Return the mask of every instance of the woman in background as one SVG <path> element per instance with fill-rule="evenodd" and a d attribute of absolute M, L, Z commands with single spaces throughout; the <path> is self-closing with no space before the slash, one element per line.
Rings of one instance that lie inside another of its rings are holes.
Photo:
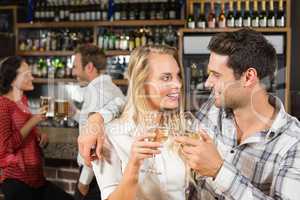
<path fill-rule="evenodd" d="M 28 105 L 28 100 L 23 92 L 34 90 L 32 82 L 33 78 L 29 67 L 25 60 L 18 56 L 14 56 L 3 59 L 0 66 L 0 155 L 0 167 L 2 171 L 2 181 L 1 188 L 4 194 L 5 200 L 40 200 L 49 199 L 71 200 L 72 197 L 46 180 L 43 174 L 43 165 L 40 145 L 45 145 L 48 141 L 47 135 L 39 132 L 36 128 L 37 124 L 45 119 L 45 114 L 31 114 Z M 47 108 L 42 108 L 41 112 Z"/>

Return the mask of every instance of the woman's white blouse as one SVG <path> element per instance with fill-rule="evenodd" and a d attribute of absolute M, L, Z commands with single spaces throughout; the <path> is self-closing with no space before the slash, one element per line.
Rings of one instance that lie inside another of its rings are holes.
<path fill-rule="evenodd" d="M 167 141 L 165 145 L 161 148 L 162 153 L 156 156 L 155 159 L 146 159 L 141 167 L 141 168 L 146 170 L 154 163 L 154 167 L 162 174 L 160 175 L 151 173 L 139 172 L 139 187 L 137 197 L 136 199 L 141 200 L 185 200 L 186 176 L 186 171 L 184 163 L 180 157 L 170 148 Z M 101 191 L 101 195 L 103 200 L 107 199 L 112 192 L 116 189 L 122 178 L 122 175 L 127 165 L 130 156 L 131 146 L 134 140 L 134 133 L 138 130 L 133 120 L 126 121 L 115 120 L 106 126 L 106 133 L 111 144 L 112 144 L 111 151 L 111 165 L 105 161 L 99 161 L 93 162 L 93 169 L 99 186 Z"/>

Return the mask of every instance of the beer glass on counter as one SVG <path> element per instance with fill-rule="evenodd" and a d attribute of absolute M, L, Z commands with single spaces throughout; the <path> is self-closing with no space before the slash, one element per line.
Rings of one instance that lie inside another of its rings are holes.
<path fill-rule="evenodd" d="M 54 106 L 54 113 L 55 119 L 60 120 L 58 121 L 63 120 L 67 120 L 69 113 L 70 109 L 70 105 L 68 101 L 67 100 L 57 99 L 56 101 L 55 99 Z"/>
<path fill-rule="evenodd" d="M 51 100 L 52 98 L 48 96 L 40 96 L 40 108 L 44 108 L 46 109 L 42 111 L 44 111 L 43 114 L 46 114 L 44 115 L 48 116 L 50 108 Z"/>

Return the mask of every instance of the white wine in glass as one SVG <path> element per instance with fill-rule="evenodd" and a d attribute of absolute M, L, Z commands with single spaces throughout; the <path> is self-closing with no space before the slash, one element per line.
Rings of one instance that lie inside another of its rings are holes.
<path fill-rule="evenodd" d="M 186 136 L 191 138 L 194 139 L 200 139 L 200 134 L 198 132 L 194 131 L 192 131 L 186 130 L 185 133 Z"/>
<path fill-rule="evenodd" d="M 155 134 L 154 141 L 157 142 L 163 143 L 167 141 L 169 137 L 170 133 L 170 130 L 166 127 L 157 127 L 154 132 Z"/>

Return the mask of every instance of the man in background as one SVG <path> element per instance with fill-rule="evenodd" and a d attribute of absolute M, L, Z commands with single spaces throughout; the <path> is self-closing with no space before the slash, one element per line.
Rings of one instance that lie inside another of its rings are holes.
<path fill-rule="evenodd" d="M 87 85 L 84 92 L 82 109 L 81 109 L 79 117 L 79 136 L 88 132 L 86 124 L 89 113 L 98 112 L 103 116 L 103 122 L 105 123 L 113 119 L 120 109 L 118 105 L 124 106 L 125 98 L 122 93 L 122 92 L 112 81 L 111 77 L 104 74 L 106 67 L 106 57 L 102 51 L 96 46 L 89 44 L 81 46 L 75 51 L 74 66 L 74 73 L 80 85 Z M 82 157 L 78 153 L 78 163 L 80 167 L 80 174 L 77 187 L 75 194 L 75 199 L 86 200 L 97 200 L 101 199 L 100 192 L 92 168 L 84 164 Z"/>

